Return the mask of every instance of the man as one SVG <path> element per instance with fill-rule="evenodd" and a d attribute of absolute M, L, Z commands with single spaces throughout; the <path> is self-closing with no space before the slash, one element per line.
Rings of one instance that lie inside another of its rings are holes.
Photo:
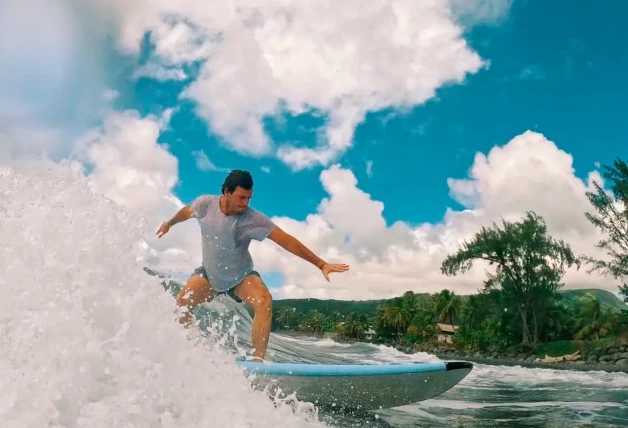
<path fill-rule="evenodd" d="M 254 359 L 260 361 L 264 360 L 268 343 L 272 318 L 272 296 L 254 268 L 248 245 L 252 239 L 259 241 L 269 238 L 288 251 L 317 266 L 327 281 L 331 272 L 344 272 L 349 269 L 348 265 L 327 263 L 316 255 L 295 238 L 278 227 L 266 216 L 248 206 L 253 193 L 253 180 L 249 171 L 233 170 L 226 178 L 222 186 L 221 195 L 202 195 L 176 213 L 173 218 L 161 225 L 157 233 L 160 239 L 175 224 L 194 218 L 198 220 L 202 236 L 202 266 L 196 269 L 177 297 L 177 304 L 185 309 L 180 322 L 187 327 L 191 322 L 191 309 L 201 303 L 211 301 L 216 295 L 226 293 L 239 303 L 243 302 L 252 306 L 254 311 L 254 317 L 252 329 L 253 355 Z"/>

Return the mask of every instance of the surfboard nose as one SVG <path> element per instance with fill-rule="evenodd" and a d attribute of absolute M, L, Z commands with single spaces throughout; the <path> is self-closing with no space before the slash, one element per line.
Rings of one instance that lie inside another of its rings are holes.
<path fill-rule="evenodd" d="M 471 370 L 473 368 L 473 364 L 471 362 L 457 361 L 450 361 L 452 362 L 447 362 L 445 363 L 447 371 L 463 369 Z"/>

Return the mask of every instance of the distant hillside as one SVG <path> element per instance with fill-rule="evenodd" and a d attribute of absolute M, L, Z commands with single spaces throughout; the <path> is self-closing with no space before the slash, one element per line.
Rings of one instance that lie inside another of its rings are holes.
<path fill-rule="evenodd" d="M 609 308 L 615 311 L 628 310 L 628 306 L 614 294 L 606 290 L 598 289 L 581 289 L 577 290 L 565 290 L 561 291 L 565 300 L 571 303 L 575 301 L 587 293 L 590 293 L 596 297 L 600 302 L 603 308 Z"/>
<path fill-rule="evenodd" d="M 376 300 L 354 301 L 332 300 L 323 300 L 311 298 L 303 298 L 301 299 L 286 299 L 273 301 L 273 309 L 277 310 L 281 310 L 285 308 L 294 308 L 296 313 L 305 313 L 314 310 L 327 314 L 336 314 L 346 316 L 353 312 L 358 313 L 363 313 L 369 315 L 374 315 L 378 306 L 388 301 L 388 299 Z"/>
<path fill-rule="evenodd" d="M 322 313 L 329 314 L 348 315 L 353 312 L 366 314 L 368 316 L 372 316 L 376 314 L 376 307 L 392 299 L 369 300 L 359 301 L 350 301 L 327 299 L 302 298 L 304 299 L 291 299 L 275 300 L 273 303 L 274 310 L 279 311 L 285 308 L 294 308 L 295 312 L 300 313 L 305 313 L 313 310 L 317 310 Z M 564 290 L 560 292 L 568 304 L 575 304 L 578 298 L 589 292 L 599 299 L 603 308 L 609 308 L 615 311 L 628 310 L 628 306 L 612 293 L 605 290 L 597 289 L 584 289 L 580 290 Z M 429 299 L 429 294 L 425 293 L 418 293 L 418 297 L 425 300 Z M 465 295 L 460 296 L 464 301 L 469 297 Z"/>

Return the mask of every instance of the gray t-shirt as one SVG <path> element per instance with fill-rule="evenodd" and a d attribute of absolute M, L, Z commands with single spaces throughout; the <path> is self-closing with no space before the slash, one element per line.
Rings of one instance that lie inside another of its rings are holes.
<path fill-rule="evenodd" d="M 202 195 L 195 199 L 191 206 L 193 211 L 192 216 L 198 220 L 202 236 L 202 263 L 212 287 L 219 292 L 227 291 L 237 285 L 249 274 L 253 271 L 253 262 L 249 250 L 251 238 L 262 242 L 276 226 L 267 216 L 249 207 L 242 214 L 229 216 L 222 213 L 219 206 L 220 195 Z"/>

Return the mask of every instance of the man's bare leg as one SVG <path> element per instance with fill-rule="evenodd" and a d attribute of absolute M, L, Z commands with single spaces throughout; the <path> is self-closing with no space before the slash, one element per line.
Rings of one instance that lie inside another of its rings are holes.
<path fill-rule="evenodd" d="M 262 361 L 265 357 L 268 344 L 272 319 L 272 297 L 266 286 L 259 276 L 252 274 L 244 279 L 234 290 L 234 293 L 244 302 L 251 305 L 254 310 L 254 316 L 252 328 L 252 342 L 254 349 L 253 356 Z"/>
<path fill-rule="evenodd" d="M 177 296 L 177 305 L 185 308 L 184 313 L 178 321 L 186 327 L 191 326 L 192 320 L 192 315 L 191 310 L 196 306 L 204 302 L 210 302 L 215 297 L 216 293 L 206 279 L 199 275 L 193 275 L 181 289 Z"/>

